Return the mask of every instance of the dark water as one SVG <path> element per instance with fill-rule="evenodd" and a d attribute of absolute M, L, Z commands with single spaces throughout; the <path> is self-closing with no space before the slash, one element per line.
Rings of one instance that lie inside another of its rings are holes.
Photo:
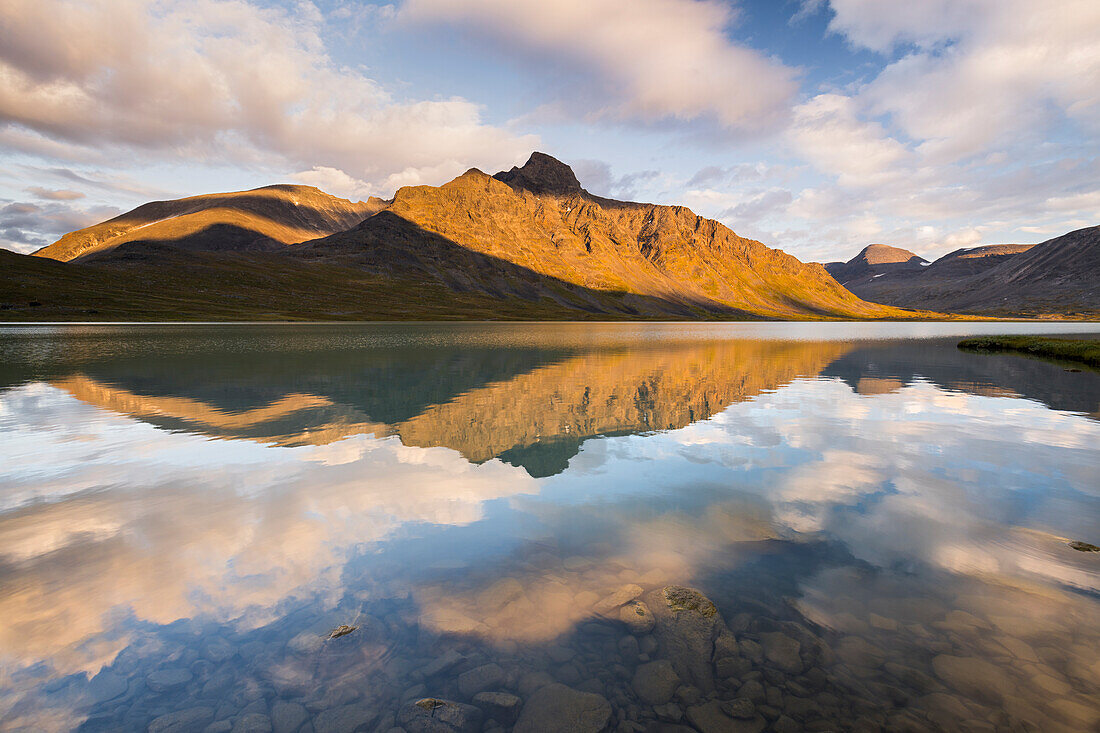
<path fill-rule="evenodd" d="M 626 731 L 1100 731 L 1100 554 L 1074 550 L 1071 540 L 1100 544 L 1100 373 L 1018 357 L 959 353 L 956 339 L 975 332 L 1058 332 L 1060 327 L 977 324 L 748 324 L 715 326 L 599 325 L 114 326 L 0 328 L 0 730 L 300 731 L 603 730 Z M 1100 326 L 1066 325 L 1060 331 L 1100 335 Z"/>

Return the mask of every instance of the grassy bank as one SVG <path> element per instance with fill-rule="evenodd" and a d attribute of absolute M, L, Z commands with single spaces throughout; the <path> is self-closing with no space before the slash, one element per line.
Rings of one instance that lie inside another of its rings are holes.
<path fill-rule="evenodd" d="M 964 339 L 957 344 L 960 349 L 985 353 L 992 352 L 1008 352 L 1061 361 L 1078 363 L 1093 367 L 1100 368 L 1100 340 L 1092 339 L 1072 339 L 1018 336 L 990 336 Z"/>

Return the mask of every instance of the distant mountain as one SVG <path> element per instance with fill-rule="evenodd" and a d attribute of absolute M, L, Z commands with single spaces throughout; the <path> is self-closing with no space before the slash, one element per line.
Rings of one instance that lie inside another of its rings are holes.
<path fill-rule="evenodd" d="M 139 252 L 143 245 L 155 243 L 193 251 L 264 251 L 346 230 L 382 208 L 381 199 L 355 203 L 329 195 L 313 187 L 296 185 L 273 185 L 249 191 L 196 196 L 177 200 L 151 202 L 105 222 L 67 234 L 56 242 L 38 251 L 34 255 L 64 261 L 93 258 L 115 250 L 124 245 L 127 252 Z"/>
<path fill-rule="evenodd" d="M 118 318 L 516 318 L 549 319 L 602 318 L 905 318 L 917 315 L 863 301 L 836 283 L 820 265 L 804 263 L 680 207 L 617 201 L 588 194 L 567 165 L 536 152 L 524 166 L 490 176 L 474 168 L 445 185 L 404 187 L 391 199 L 353 203 L 305 186 L 279 186 L 147 204 L 110 221 L 69 234 L 36 253 L 39 263 L 48 258 L 65 262 L 44 281 L 42 268 L 11 257 L 9 282 L 0 283 L 0 304 L 11 318 L 113 317 Z"/>
<path fill-rule="evenodd" d="M 863 299 L 899 307 L 963 313 L 1005 316 L 1039 316 L 1043 315 L 1100 316 L 1100 225 L 1075 231 L 1036 245 L 1005 244 L 956 250 L 923 267 L 900 268 L 845 278 L 846 270 L 826 266 L 844 286 Z"/>
<path fill-rule="evenodd" d="M 922 266 L 927 264 L 927 260 L 907 250 L 882 244 L 873 244 L 866 247 L 848 262 L 833 262 L 825 265 L 825 269 L 842 285 L 855 280 L 872 278 L 890 272 L 912 272 L 920 270 Z"/>

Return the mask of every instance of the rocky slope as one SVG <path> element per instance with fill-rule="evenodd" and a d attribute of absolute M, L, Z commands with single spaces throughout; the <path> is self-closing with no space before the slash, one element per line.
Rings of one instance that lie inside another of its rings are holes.
<path fill-rule="evenodd" d="M 839 280 L 852 292 L 867 300 L 901 307 L 976 314 L 1038 316 L 1062 315 L 1086 317 L 1100 315 L 1100 227 L 1089 227 L 1034 245 L 993 245 L 953 251 L 924 268 L 891 270 Z M 846 271 L 835 268 L 831 262 L 829 271 L 843 275 Z"/>
<path fill-rule="evenodd" d="M 187 250 L 220 251 L 258 251 L 274 249 L 347 229 L 382 207 L 379 199 L 355 203 L 329 195 L 311 186 L 275 185 L 249 191 L 204 195 L 175 200 L 151 202 L 105 222 L 70 233 L 34 254 L 63 261 L 101 256 L 125 244 L 130 251 L 147 243 L 160 243 Z"/>
<path fill-rule="evenodd" d="M 428 276 L 454 288 L 534 299 L 547 298 L 580 309 L 606 309 L 609 296 L 626 313 L 683 315 L 720 314 L 765 317 L 888 317 L 890 312 L 863 302 L 836 284 L 819 265 L 802 263 L 794 257 L 739 236 L 720 223 L 697 216 L 686 208 L 616 201 L 587 194 L 567 165 L 536 152 L 525 166 L 492 177 L 475 169 L 440 187 L 422 186 L 401 188 L 385 209 L 352 229 L 290 249 L 291 255 L 357 266 L 379 274 Z"/>

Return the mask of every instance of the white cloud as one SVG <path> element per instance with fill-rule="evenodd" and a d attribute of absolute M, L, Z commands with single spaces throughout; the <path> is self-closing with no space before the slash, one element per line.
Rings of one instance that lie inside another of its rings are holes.
<path fill-rule="evenodd" d="M 26 189 L 29 193 L 33 194 L 36 198 L 48 200 L 64 201 L 85 198 L 85 194 L 81 192 L 68 189 L 47 189 L 35 186 L 31 186 Z"/>
<path fill-rule="evenodd" d="M 1100 3 L 1076 0 L 1039 4 L 1026 0 L 831 0 L 831 31 L 843 35 L 852 46 L 884 54 L 884 67 L 870 79 L 845 89 L 826 91 L 797 106 L 786 138 L 792 154 L 811 163 L 824 176 L 801 192 L 788 210 L 795 219 L 774 228 L 773 235 L 792 234 L 796 239 L 782 243 L 804 257 L 831 259 L 848 256 L 870 242 L 861 235 L 871 229 L 877 239 L 932 257 L 963 245 L 1038 240 L 1034 233 L 1060 233 L 1100 218 L 1097 179 L 1100 168 Z"/>
<path fill-rule="evenodd" d="M 795 25 L 819 13 L 826 6 L 826 0 L 801 0 L 800 7 L 792 17 L 789 22 L 790 25 Z"/>
<path fill-rule="evenodd" d="M 917 49 L 890 64 L 863 93 L 879 113 L 891 115 L 896 126 L 921 143 L 922 151 L 942 161 L 969 156 L 1022 135 L 1042 134 L 1063 117 L 1100 131 L 1100 5 L 1092 0 L 1063 0 L 1042 4 L 1027 0 L 935 0 L 919 3 L 896 0 L 832 0 L 835 17 L 830 25 L 853 43 L 884 52 L 901 43 L 917 43 Z"/>
<path fill-rule="evenodd" d="M 352 177 L 342 170 L 326 166 L 316 166 L 309 170 L 292 174 L 291 179 L 299 183 L 316 187 L 328 193 L 353 200 L 364 200 L 374 192 L 366 182 Z"/>
<path fill-rule="evenodd" d="M 581 159 L 572 161 L 570 165 L 582 186 L 588 191 L 596 195 L 626 200 L 638 200 L 640 189 L 662 178 L 658 170 L 644 170 L 615 176 L 609 163 L 599 160 Z"/>
<path fill-rule="evenodd" d="M 577 76 L 591 84 L 587 92 L 558 104 L 586 119 L 646 121 L 711 119 L 728 129 L 757 131 L 770 128 L 785 114 L 796 88 L 793 71 L 751 49 L 729 41 L 724 30 L 735 20 L 729 7 L 713 0 L 637 0 L 627 6 L 616 0 L 471 0 L 457 4 L 448 0 L 408 0 L 401 14 L 404 21 L 463 24 L 523 54 L 548 54 L 558 69 L 573 66 Z M 571 96 L 577 92 L 577 85 L 571 85 Z"/>
<path fill-rule="evenodd" d="M 119 211 L 112 207 L 97 206 L 87 207 L 75 206 L 62 198 L 44 202 L 6 201 L 0 200 L 0 247 L 23 253 L 30 253 L 52 242 L 65 233 L 82 228 L 117 215 Z"/>
<path fill-rule="evenodd" d="M 838 94 L 821 94 L 796 108 L 790 134 L 795 148 L 807 159 L 820 169 L 837 174 L 841 185 L 874 185 L 901 174 L 900 166 L 908 161 L 910 154 L 902 144 L 886 135 L 881 125 L 860 119 L 857 100 Z"/>
<path fill-rule="evenodd" d="M 785 211 L 793 198 L 791 192 L 785 189 L 774 188 L 758 192 L 755 192 L 743 200 L 730 207 L 721 214 L 722 218 L 727 218 L 737 222 L 754 223 L 763 218 L 776 213 Z"/>
<path fill-rule="evenodd" d="M 457 160 L 453 157 L 445 155 L 438 160 L 428 164 L 407 166 L 390 174 L 383 183 L 383 188 L 387 191 L 394 191 L 400 187 L 439 183 L 450 180 L 472 167 L 481 167 L 482 161 L 477 161 L 473 164 Z M 502 165 L 501 168 L 506 169 L 511 165 Z"/>
<path fill-rule="evenodd" d="M 330 57 L 321 36 L 322 16 L 315 6 L 303 2 L 290 11 L 257 7 L 242 0 L 153 3 L 149 0 L 106 0 L 95 4 L 62 0 L 4 0 L 5 23 L 0 27 L 0 122 L 18 133 L 3 140 L 7 145 L 32 144 L 40 154 L 51 142 L 84 149 L 109 148 L 196 161 L 235 160 L 287 168 L 332 168 L 377 185 L 398 170 L 436 166 L 440 160 L 461 159 L 504 167 L 521 159 L 538 141 L 484 123 L 478 105 L 457 96 L 424 101 L 398 99 L 358 70 L 341 66 Z"/>
<path fill-rule="evenodd" d="M 899 43 L 913 43 L 924 47 L 933 46 L 945 39 L 965 31 L 973 22 L 975 16 L 987 11 L 991 6 L 999 4 L 999 0 L 923 0 L 919 2 L 904 2 L 900 0 L 829 0 L 835 14 L 830 23 L 830 29 L 843 35 L 853 44 L 884 53 Z"/>

